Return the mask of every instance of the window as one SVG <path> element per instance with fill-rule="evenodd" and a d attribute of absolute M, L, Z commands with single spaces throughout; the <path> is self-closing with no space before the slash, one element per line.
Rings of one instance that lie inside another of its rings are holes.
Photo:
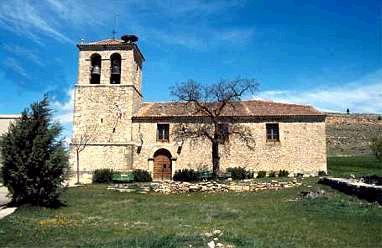
<path fill-rule="evenodd" d="M 277 123 L 267 123 L 266 126 L 266 135 L 267 141 L 279 141 L 279 124 Z"/>
<path fill-rule="evenodd" d="M 113 84 L 120 84 L 121 78 L 121 58 L 120 54 L 116 53 L 115 53 L 110 56 L 111 63 L 111 68 L 110 83 Z"/>
<path fill-rule="evenodd" d="M 90 84 L 100 84 L 101 66 L 101 56 L 98 54 L 96 53 L 92 55 L 90 59 L 91 60 L 90 75 Z"/>
<path fill-rule="evenodd" d="M 164 142 L 169 142 L 169 124 L 157 124 L 157 141 Z"/>

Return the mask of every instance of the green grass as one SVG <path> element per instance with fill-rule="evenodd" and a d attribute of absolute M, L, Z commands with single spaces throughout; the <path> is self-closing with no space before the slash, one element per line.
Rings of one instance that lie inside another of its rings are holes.
<path fill-rule="evenodd" d="M 62 199 L 68 206 L 57 209 L 50 209 L 26 206 L 20 207 L 15 213 L 0 220 L 0 247 L 189 247 L 205 247 L 208 241 L 202 234 L 220 228 L 224 233 L 220 239 L 223 244 L 232 244 L 238 247 L 379 247 L 382 241 L 382 210 L 381 206 L 363 201 L 336 191 L 326 186 L 317 184 L 317 178 L 304 179 L 304 186 L 284 190 L 246 193 L 198 193 L 173 195 L 125 193 L 106 191 L 106 185 L 92 185 L 69 189 L 62 195 Z M 329 158 L 329 171 L 337 176 L 343 173 L 356 173 L 377 174 L 381 172 L 374 160 L 357 158 Z M 299 199 L 300 191 L 324 189 L 328 194 L 324 197 L 315 199 Z"/>
<path fill-rule="evenodd" d="M 378 205 L 370 204 L 334 191 L 327 187 L 315 184 L 316 179 L 307 179 L 305 185 L 312 184 L 314 188 L 321 188 L 329 192 L 326 198 L 312 200 L 304 199 L 295 201 L 301 190 L 311 190 L 311 188 L 296 188 L 287 190 L 252 193 L 202 193 L 171 195 L 124 193 L 106 191 L 106 185 L 92 185 L 84 187 L 68 189 L 61 197 L 68 205 L 57 210 L 25 206 L 20 208 L 13 214 L 0 221 L 0 247 L 170 247 L 185 247 L 190 244 L 194 247 L 205 247 L 207 242 L 202 233 L 217 229 L 223 230 L 222 242 L 242 247 L 341 247 L 350 246 L 377 247 L 382 241 L 382 210 Z"/>
<path fill-rule="evenodd" d="M 376 174 L 377 175 L 382 176 L 382 162 L 377 160 L 374 156 L 353 156 L 349 157 L 328 157 L 328 171 L 329 175 L 337 177 L 347 177 L 351 174 L 354 174 L 356 176 L 372 175 Z"/>

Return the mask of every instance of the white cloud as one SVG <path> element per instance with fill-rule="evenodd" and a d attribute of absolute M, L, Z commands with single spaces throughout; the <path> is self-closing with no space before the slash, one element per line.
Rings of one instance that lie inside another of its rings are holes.
<path fill-rule="evenodd" d="M 63 131 L 62 135 L 65 141 L 69 144 L 70 142 L 72 131 L 73 114 L 74 100 L 74 89 L 70 88 L 72 89 L 68 89 L 66 93 L 68 97 L 66 101 L 60 101 L 53 99 L 52 104 L 53 108 L 55 112 L 54 118 L 55 120 L 60 122 L 60 123 L 63 127 Z"/>
<path fill-rule="evenodd" d="M 2 1 L 0 5 L 0 22 L 1 26 L 9 31 L 13 32 L 19 35 L 24 35 L 37 43 L 41 43 L 40 34 L 48 36 L 62 42 L 72 42 L 71 39 L 66 36 L 51 25 L 49 21 L 44 18 L 42 12 L 35 7 L 28 1 L 16 0 L 11 1 Z"/>
<path fill-rule="evenodd" d="M 6 57 L 2 62 L 3 66 L 8 68 L 8 69 L 12 71 L 20 76 L 25 77 L 23 78 L 29 79 L 28 73 L 27 72 L 24 68 L 16 59 L 10 57 Z"/>
<path fill-rule="evenodd" d="M 382 113 L 382 68 L 358 80 L 338 86 L 298 91 L 299 90 L 272 90 L 260 92 L 256 98 L 276 101 L 281 102 L 305 104 L 312 105 L 323 111 L 345 112 L 348 107 L 351 112 L 368 113 Z"/>
<path fill-rule="evenodd" d="M 54 109 L 56 112 L 56 117 L 55 117 L 59 122 L 63 124 L 72 123 L 73 119 L 74 96 L 74 89 L 69 89 L 67 92 L 68 100 L 64 102 L 61 102 L 57 100 L 53 100 L 52 105 Z"/>
<path fill-rule="evenodd" d="M 18 56 L 20 60 L 27 59 L 32 62 L 40 66 L 44 66 L 44 64 L 41 60 L 40 58 L 34 50 L 29 49 L 16 45 L 15 45 L 6 44 L 2 45 L 2 48 L 9 53 L 10 53 L 14 54 Z"/>
<path fill-rule="evenodd" d="M 54 0 L 38 1 L 22 0 L 0 1 L 0 26 L 4 29 L 43 45 L 43 38 L 50 37 L 58 41 L 75 43 L 68 35 L 76 34 L 78 38 L 86 38 L 88 30 L 96 34 L 109 24 L 111 33 L 114 16 L 118 14 L 117 30 L 127 27 L 131 31 L 136 31 L 140 37 L 149 41 L 176 45 L 194 49 L 205 49 L 226 42 L 242 45 L 247 43 L 253 37 L 253 29 L 249 28 L 230 27 L 223 29 L 216 27 L 213 20 L 226 10 L 243 7 L 245 2 L 240 0 L 230 1 L 212 1 L 208 2 L 199 0 L 179 1 L 168 0 L 164 1 L 139 0 L 133 1 L 88 1 L 68 0 L 64 1 Z M 158 23 L 166 23 L 163 25 L 158 25 Z"/>

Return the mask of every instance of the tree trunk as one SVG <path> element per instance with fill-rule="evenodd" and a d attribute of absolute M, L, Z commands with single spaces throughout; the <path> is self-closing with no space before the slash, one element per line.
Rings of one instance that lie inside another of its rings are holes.
<path fill-rule="evenodd" d="M 79 171 L 79 151 L 77 148 L 76 153 L 76 157 L 77 171 L 77 184 L 80 184 L 80 181 L 79 176 L 80 178 Z"/>
<path fill-rule="evenodd" d="M 219 148 L 219 142 L 215 140 L 213 141 L 212 142 L 212 154 L 213 172 L 213 178 L 216 179 L 217 177 L 220 165 Z"/>

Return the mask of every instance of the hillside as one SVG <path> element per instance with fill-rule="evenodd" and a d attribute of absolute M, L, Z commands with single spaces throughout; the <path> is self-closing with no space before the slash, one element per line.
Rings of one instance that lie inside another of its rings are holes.
<path fill-rule="evenodd" d="M 370 114 L 349 114 L 327 113 L 326 125 L 327 143 L 328 155 L 362 155 L 371 153 L 369 146 L 371 138 L 382 134 L 382 120 L 378 117 L 382 115 Z"/>

